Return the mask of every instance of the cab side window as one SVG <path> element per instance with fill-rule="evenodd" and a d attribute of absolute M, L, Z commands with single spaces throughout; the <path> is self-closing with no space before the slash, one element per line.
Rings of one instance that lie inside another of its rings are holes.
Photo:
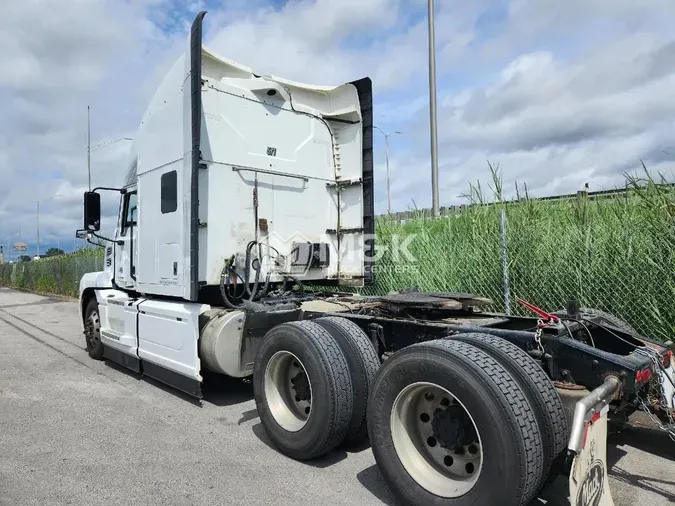
<path fill-rule="evenodd" d="M 137 213 L 138 209 L 137 204 L 137 194 L 135 192 L 126 194 L 124 202 L 124 210 L 122 226 L 122 235 L 124 235 L 129 228 L 137 225 Z"/>
<path fill-rule="evenodd" d="M 161 213 L 166 214 L 175 212 L 177 209 L 177 173 L 175 170 L 166 173 L 161 176 Z"/>

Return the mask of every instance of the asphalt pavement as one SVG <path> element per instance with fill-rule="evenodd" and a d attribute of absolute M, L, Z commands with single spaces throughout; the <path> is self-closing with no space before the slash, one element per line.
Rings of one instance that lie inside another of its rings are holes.
<path fill-rule="evenodd" d="M 85 351 L 76 302 L 0 288 L 0 506 L 42 505 L 267 505 L 396 505 L 376 466 L 370 448 L 349 452 L 340 449 L 313 463 L 302 463 L 286 458 L 272 448 L 257 416 L 250 382 L 224 379 L 206 388 L 204 402 L 198 403 L 157 382 L 124 371 L 109 363 L 91 360 Z M 616 506 L 648 505 L 657 506 L 675 503 L 675 443 L 654 428 L 638 426 L 611 439 L 608 449 L 611 486 Z M 544 491 L 537 504 L 568 505 L 565 480 L 559 479 Z"/>

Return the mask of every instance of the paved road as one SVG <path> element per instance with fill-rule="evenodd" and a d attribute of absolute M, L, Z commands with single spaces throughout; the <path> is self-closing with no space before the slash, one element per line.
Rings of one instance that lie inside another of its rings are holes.
<path fill-rule="evenodd" d="M 391 505 L 395 503 L 378 471 L 369 448 L 350 453 L 340 450 L 313 464 L 291 461 L 271 448 L 257 417 L 250 383 L 227 380 L 207 390 L 201 406 L 150 380 L 140 379 L 106 363 L 90 360 L 85 351 L 75 303 L 0 288 L 0 505 L 180 505 L 209 504 L 240 505 Z M 675 503 L 675 444 L 651 429 L 640 428 L 615 440 L 609 449 L 612 487 L 617 506 L 640 504 L 655 506 Z M 564 480 L 559 480 L 543 493 L 540 503 L 557 506 L 568 505 Z"/>

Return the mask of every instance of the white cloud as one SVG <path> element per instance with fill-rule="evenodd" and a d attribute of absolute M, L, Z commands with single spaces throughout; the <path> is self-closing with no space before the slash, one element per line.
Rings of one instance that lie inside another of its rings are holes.
<path fill-rule="evenodd" d="M 86 105 L 92 105 L 92 142 L 128 136 L 134 130 L 150 91 L 143 87 L 152 69 L 146 62 L 156 59 L 163 62 L 166 49 L 171 49 L 174 37 L 163 33 L 153 19 L 154 14 L 169 3 L 158 0 L 138 0 L 126 2 L 114 0 L 30 0 L 7 3 L 0 18 L 0 65 L 4 70 L 0 78 L 0 106 L 4 116 L 0 126 L 0 176 L 5 183 L 0 188 L 0 207 L 4 212 L 0 225 L 0 244 L 17 240 L 20 226 L 23 240 L 35 242 L 35 201 L 48 199 L 66 186 L 78 195 L 78 199 L 56 197 L 46 202 L 41 218 L 41 241 L 71 240 L 81 219 L 81 197 L 87 183 L 86 160 Z M 117 174 L 127 155 L 122 144 L 92 153 L 92 171 L 95 183 L 112 184 L 118 182 Z M 111 209 L 108 202 L 103 210 Z"/>
<path fill-rule="evenodd" d="M 385 130 L 402 130 L 391 143 L 392 200 L 394 209 L 430 205 L 426 0 L 293 0 L 280 6 L 267 0 L 190 0 L 30 0 L 5 3 L 0 21 L 0 111 L 0 179 L 0 243 L 16 240 L 19 224 L 25 240 L 33 241 L 35 200 L 61 194 L 44 205 L 41 227 L 42 241 L 71 238 L 81 219 L 81 193 L 86 188 L 86 105 L 92 104 L 92 142 L 133 136 L 150 94 L 176 56 L 183 50 L 186 34 L 197 10 L 210 10 L 205 23 L 207 44 L 222 55 L 266 73 L 317 84 L 336 84 L 369 75 L 375 83 L 375 123 Z M 586 182 L 596 186 L 611 186 L 642 157 L 653 168 L 668 168 L 671 158 L 662 151 L 675 152 L 672 138 L 675 96 L 675 36 L 671 36 L 675 7 L 671 0 L 569 0 L 502 0 L 437 0 L 436 24 L 439 97 L 441 204 L 456 202 L 472 180 L 488 177 L 486 159 L 499 162 L 511 189 L 513 180 L 525 181 L 536 194 L 574 191 Z M 94 184 L 119 184 L 124 175 L 126 143 L 120 142 L 91 153 Z M 383 139 L 376 134 L 376 201 L 379 212 L 386 208 Z M 117 202 L 108 197 L 103 206 L 112 224 Z"/>
<path fill-rule="evenodd" d="M 501 164 L 508 193 L 514 194 L 514 180 L 527 183 L 533 194 L 542 195 L 576 191 L 588 182 L 593 189 L 610 188 L 623 183 L 623 174 L 638 169 L 642 159 L 653 171 L 668 170 L 675 161 L 673 154 L 675 118 L 675 39 L 669 27 L 675 19 L 675 4 L 656 1 L 650 2 L 574 2 L 566 3 L 513 1 L 510 16 L 498 37 L 477 45 L 471 53 L 476 68 L 484 67 L 479 79 L 441 94 L 439 116 L 441 204 L 456 202 L 469 181 L 490 181 L 487 160 Z M 417 179 L 420 171 L 397 170 L 395 176 L 408 191 L 397 195 L 394 207 L 403 209 L 411 204 L 410 195 L 421 192 L 423 205 L 430 206 L 430 183 Z M 428 108 L 424 108 L 406 129 L 418 133 L 414 141 L 420 148 L 417 152 L 419 166 L 428 172 Z M 502 61 L 495 57 L 494 47 L 501 46 Z M 525 41 L 530 51 L 520 50 Z M 597 30 L 589 36 L 589 26 Z"/>
<path fill-rule="evenodd" d="M 386 31 L 398 18 L 399 0 L 371 0 L 367 2 L 356 0 L 319 0 L 312 2 L 306 0 L 290 2 L 278 11 L 269 7 L 254 11 L 221 25 L 213 23 L 220 28 L 212 28 L 207 35 L 207 44 L 216 51 L 236 61 L 242 61 L 263 74 L 270 73 L 290 77 L 296 80 L 320 84 L 337 84 L 369 75 L 384 88 L 395 84 L 386 68 L 404 70 L 409 52 L 401 53 L 400 57 L 386 58 L 402 51 L 407 51 L 406 33 L 388 38 Z M 345 47 L 340 43 L 347 38 L 371 32 L 384 33 L 385 44 L 377 42 L 364 50 Z M 375 57 L 382 59 L 378 65 L 373 65 Z M 225 15 L 216 18 L 226 20 Z"/>

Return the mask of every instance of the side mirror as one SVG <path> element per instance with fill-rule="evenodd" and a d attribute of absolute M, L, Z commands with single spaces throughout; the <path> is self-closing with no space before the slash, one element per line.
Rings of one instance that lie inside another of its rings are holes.
<path fill-rule="evenodd" d="M 100 230 L 101 207 L 100 206 L 100 194 L 89 191 L 84 193 L 84 216 L 83 227 L 85 231 L 91 231 L 95 232 Z"/>

